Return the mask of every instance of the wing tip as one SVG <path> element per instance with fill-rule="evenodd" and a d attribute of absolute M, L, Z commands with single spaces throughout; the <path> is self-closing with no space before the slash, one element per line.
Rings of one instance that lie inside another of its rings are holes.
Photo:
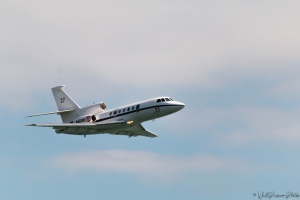
<path fill-rule="evenodd" d="M 37 126 L 37 124 L 27 124 L 24 126 Z"/>

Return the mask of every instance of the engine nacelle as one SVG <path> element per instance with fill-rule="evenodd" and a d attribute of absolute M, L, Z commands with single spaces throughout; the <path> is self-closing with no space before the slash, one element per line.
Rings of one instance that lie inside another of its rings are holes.
<path fill-rule="evenodd" d="M 88 106 L 84 108 L 83 107 L 80 114 L 83 116 L 84 115 L 95 115 L 102 112 L 106 109 L 106 104 L 102 102 Z"/>
<path fill-rule="evenodd" d="M 104 102 L 100 102 L 100 103 L 95 104 L 82 108 L 79 113 L 78 113 L 81 117 L 73 121 L 72 123 L 78 123 L 89 122 L 93 122 L 97 120 L 100 113 L 102 113 L 106 108 L 106 104 Z"/>
<path fill-rule="evenodd" d="M 101 102 L 100 105 L 101 109 L 104 110 L 106 109 L 106 104 L 103 102 Z"/>

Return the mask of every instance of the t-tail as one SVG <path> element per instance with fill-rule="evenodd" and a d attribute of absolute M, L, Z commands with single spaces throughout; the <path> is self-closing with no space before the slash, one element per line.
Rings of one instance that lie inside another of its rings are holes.
<path fill-rule="evenodd" d="M 76 119 L 76 114 L 77 112 L 80 108 L 76 102 L 62 89 L 66 86 L 58 86 L 53 88 L 52 89 L 53 95 L 55 99 L 59 112 L 57 113 L 61 116 L 63 123 L 68 123 L 74 119 L 75 117 Z"/>

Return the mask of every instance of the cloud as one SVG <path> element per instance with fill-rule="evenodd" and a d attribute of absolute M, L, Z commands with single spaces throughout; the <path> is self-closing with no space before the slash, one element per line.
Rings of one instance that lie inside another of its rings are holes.
<path fill-rule="evenodd" d="M 196 1 L 190 0 L 186 2 L 176 1 L 108 1 L 71 1 L 67 0 L 59 1 L 10 1 L 4 0 L 1 5 L 0 12 L 0 20 L 2 27 L 0 42 L 0 63 L 1 67 L 0 92 L 5 95 L 1 98 L 1 104 L 8 104 L 12 107 L 29 105 L 31 96 L 38 90 L 43 91 L 59 84 L 69 84 L 88 94 L 95 93 L 85 88 L 100 88 L 102 93 L 108 94 L 112 91 L 116 92 L 130 88 L 165 88 L 169 89 L 184 88 L 203 88 L 222 87 L 246 76 L 255 79 L 259 77 L 268 81 L 267 77 L 280 77 L 284 68 L 286 80 L 291 74 L 295 74 L 300 70 L 295 68 L 300 63 L 298 54 L 300 45 L 299 13 L 297 9 L 299 3 L 295 1 L 287 5 L 279 1 L 266 2 L 253 1 L 242 4 L 238 1 L 223 2 L 219 1 Z"/>
<path fill-rule="evenodd" d="M 71 173 L 76 173 L 84 171 L 92 171 L 102 173 L 130 173 L 146 179 L 153 179 L 170 180 L 186 174 L 224 171 L 246 173 L 250 169 L 258 170 L 263 169 L 258 165 L 238 158 L 222 157 L 202 154 L 190 156 L 166 155 L 142 151 L 118 150 L 109 150 L 105 151 L 88 151 L 82 152 L 61 154 L 47 160 L 47 166 L 51 166 L 56 168 L 63 169 Z"/>
<path fill-rule="evenodd" d="M 266 142 L 273 142 L 282 143 L 297 144 L 300 140 L 299 129 L 300 131 L 299 118 L 299 108 L 286 109 L 277 107 L 258 105 L 241 105 L 237 106 L 232 106 L 225 108 L 213 108 L 202 111 L 200 115 L 198 113 L 196 119 L 202 123 L 190 122 L 196 124 L 197 124 L 197 130 L 209 130 L 214 133 L 215 140 L 219 145 L 228 146 L 238 146 L 259 145 Z M 194 133 L 190 129 L 188 133 Z"/>
<path fill-rule="evenodd" d="M 277 84 L 269 91 L 266 93 L 271 97 L 276 98 L 288 103 L 291 105 L 298 104 L 299 101 L 300 103 L 300 96 L 298 91 L 300 90 L 300 82 L 299 78 L 295 77 L 298 75 L 290 73 L 292 74 L 286 79 L 282 81 L 281 81 Z M 297 73 L 298 73 L 296 69 L 294 72 Z"/>
<path fill-rule="evenodd" d="M 68 70 L 79 70 L 74 64 L 84 65 L 85 69 L 95 72 L 101 76 L 103 72 L 109 77 L 128 81 L 127 76 L 133 73 L 139 73 L 135 80 L 147 80 L 151 81 L 156 77 L 163 78 L 169 72 L 168 80 L 184 80 L 179 83 L 191 83 L 200 81 L 212 72 L 221 69 L 225 70 L 230 68 L 227 64 L 235 61 L 248 62 L 250 57 L 254 64 L 261 56 L 263 51 L 264 59 L 276 59 L 275 55 L 292 56 L 281 49 L 285 46 L 291 50 L 297 47 L 299 29 L 294 25 L 300 23 L 293 7 L 286 7 L 280 13 L 272 11 L 283 5 L 273 2 L 267 10 L 257 9 L 257 3 L 243 5 L 233 1 L 225 4 L 220 2 L 201 1 L 197 3 L 193 1 L 183 2 L 162 2 L 156 1 L 147 2 L 130 1 L 126 3 L 88 1 L 75 3 L 66 0 L 59 2 L 60 6 L 56 5 L 57 1 L 41 2 L 33 1 L 13 3 L 5 2 L 2 13 L 3 18 L 9 16 L 11 21 L 5 21 L 7 37 L 1 41 L 8 48 L 2 53 L 14 59 L 21 58 L 31 62 L 41 61 L 38 63 L 29 63 L 41 68 L 47 66 L 58 67 L 60 62 L 66 62 L 64 68 Z"/>

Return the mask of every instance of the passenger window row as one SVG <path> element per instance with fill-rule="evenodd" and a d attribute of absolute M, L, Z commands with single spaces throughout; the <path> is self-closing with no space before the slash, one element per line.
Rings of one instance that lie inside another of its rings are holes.
<path fill-rule="evenodd" d="M 117 115 L 117 113 L 120 114 L 121 112 L 125 113 L 127 109 L 127 112 L 131 111 L 130 110 L 134 111 L 136 109 L 138 111 L 140 107 L 140 104 L 138 104 L 138 105 L 130 107 L 126 108 L 128 109 L 125 108 L 113 111 L 114 112 L 110 112 L 110 116 L 115 115 Z"/>
<path fill-rule="evenodd" d="M 175 101 L 173 99 L 169 98 L 160 98 L 162 99 L 157 99 L 156 103 L 159 103 L 167 101 Z"/>

